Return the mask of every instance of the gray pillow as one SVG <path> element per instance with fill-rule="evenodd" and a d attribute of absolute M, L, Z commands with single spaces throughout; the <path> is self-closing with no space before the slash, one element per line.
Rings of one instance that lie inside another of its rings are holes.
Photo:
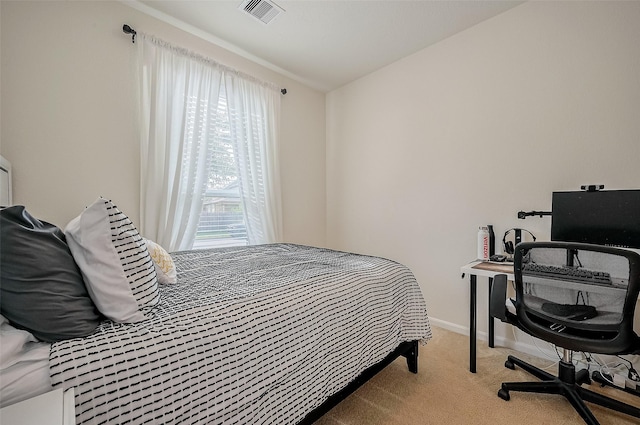
<path fill-rule="evenodd" d="M 93 332 L 102 318 L 89 296 L 80 272 L 72 256 L 62 231 L 56 226 L 39 220 L 31 216 L 22 205 L 0 209 L 0 311 L 15 327 L 29 331 L 37 338 L 43 341 L 51 342 L 85 336 Z"/>

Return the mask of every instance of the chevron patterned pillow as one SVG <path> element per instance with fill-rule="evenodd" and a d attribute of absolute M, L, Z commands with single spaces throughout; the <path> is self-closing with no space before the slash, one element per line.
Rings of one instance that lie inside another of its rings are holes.
<path fill-rule="evenodd" d="M 155 242 L 148 239 L 145 239 L 146 246 L 153 261 L 158 278 L 159 283 L 164 284 L 173 284 L 177 283 L 177 274 L 175 265 L 173 260 L 169 253 L 161 246 Z"/>

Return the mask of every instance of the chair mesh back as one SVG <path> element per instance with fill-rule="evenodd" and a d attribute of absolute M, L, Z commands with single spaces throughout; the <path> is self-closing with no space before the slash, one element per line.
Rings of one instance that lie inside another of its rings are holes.
<path fill-rule="evenodd" d="M 554 343 L 568 349 L 582 349 L 584 340 L 591 340 L 600 345 L 615 342 L 617 350 L 624 342 L 620 340 L 621 333 L 632 332 L 632 319 L 635 302 L 627 303 L 629 284 L 633 273 L 637 270 L 624 250 L 581 244 L 543 243 L 531 243 L 518 245 L 515 268 L 516 273 L 518 316 L 526 327 L 538 328 L 538 333 L 544 336 L 555 335 Z M 631 308 L 631 320 L 625 320 L 625 314 Z"/>

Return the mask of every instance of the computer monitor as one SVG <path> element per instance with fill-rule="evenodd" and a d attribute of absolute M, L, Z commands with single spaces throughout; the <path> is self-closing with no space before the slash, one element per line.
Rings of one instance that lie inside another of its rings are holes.
<path fill-rule="evenodd" d="M 552 198 L 552 215 L 551 240 L 558 241 L 577 242 L 633 248 L 640 248 L 640 190 L 613 190 L 605 191 L 554 192 Z"/>

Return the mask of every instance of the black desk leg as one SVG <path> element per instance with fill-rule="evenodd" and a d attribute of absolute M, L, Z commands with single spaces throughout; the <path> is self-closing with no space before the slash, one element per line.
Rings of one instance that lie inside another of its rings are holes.
<path fill-rule="evenodd" d="M 489 312 L 488 319 L 488 345 L 490 348 L 494 348 L 494 320 L 490 313 Z M 490 312 L 491 294 L 491 293 L 493 289 L 493 278 L 489 277 L 488 279 L 489 285 L 488 289 L 489 297 L 489 310 Z"/>
<path fill-rule="evenodd" d="M 476 313 L 477 309 L 476 305 L 477 295 L 477 288 L 476 275 L 471 274 L 470 277 L 470 334 L 470 372 L 476 373 Z"/>

